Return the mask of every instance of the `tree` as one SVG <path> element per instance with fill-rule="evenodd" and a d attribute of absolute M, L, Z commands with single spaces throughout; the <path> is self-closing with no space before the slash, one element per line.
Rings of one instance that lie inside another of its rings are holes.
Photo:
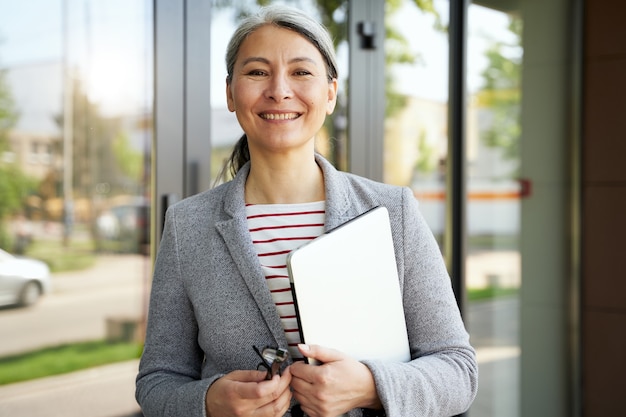
<path fill-rule="evenodd" d="M 493 43 L 486 53 L 489 64 L 482 73 L 484 85 L 478 95 L 479 106 L 488 108 L 492 117 L 491 124 L 489 128 L 481 133 L 481 139 L 487 147 L 501 149 L 503 158 L 512 161 L 518 161 L 520 153 L 521 127 L 521 73 L 522 55 L 506 54 L 507 50 L 512 48 L 516 50 L 521 48 L 522 21 L 519 17 L 510 17 L 509 29 L 514 36 L 515 41 L 509 44 L 499 41 Z"/>
<path fill-rule="evenodd" d="M 8 135 L 9 131 L 17 122 L 19 115 L 11 92 L 6 80 L 6 70 L 0 70 L 0 247 L 9 248 L 11 244 L 11 238 L 7 229 L 7 222 L 10 216 L 20 210 L 23 200 L 34 187 L 33 181 L 26 176 L 17 165 L 10 158 L 12 151 Z"/>
<path fill-rule="evenodd" d="M 423 173 L 430 173 L 434 171 L 437 167 L 436 162 L 434 158 L 436 154 L 436 150 L 434 146 L 429 145 L 427 140 L 426 131 L 422 129 L 419 134 L 418 145 L 418 154 L 419 156 L 415 163 L 415 171 Z"/>
<path fill-rule="evenodd" d="M 143 154 L 132 147 L 127 134 L 121 131 L 112 142 L 112 151 L 116 158 L 117 163 L 120 170 L 130 181 L 140 184 L 142 180 L 143 170 Z"/>
<path fill-rule="evenodd" d="M 402 64 L 413 64 L 420 63 L 422 59 L 419 53 L 411 51 L 409 42 L 401 33 L 397 31 L 393 25 L 387 23 L 389 19 L 386 19 L 385 36 L 385 52 L 386 68 L 391 68 L 395 65 Z M 386 109 L 385 114 L 388 119 L 401 112 L 407 104 L 407 97 L 396 90 L 395 81 L 391 71 L 387 71 L 385 76 L 386 94 Z M 447 28 L 442 25 L 440 15 L 434 7 L 433 0 L 392 0 L 385 3 L 386 9 L 386 17 L 391 18 L 403 5 L 407 1 L 411 1 L 424 13 L 432 14 L 435 18 L 435 29 L 441 31 L 446 32 Z"/>
<path fill-rule="evenodd" d="M 114 118 L 107 118 L 102 115 L 98 106 L 89 99 L 80 80 L 76 78 L 73 84 L 73 101 L 72 108 L 73 116 L 72 137 L 73 193 L 75 197 L 91 198 L 97 184 L 108 184 L 109 193 L 114 194 L 128 192 L 130 182 L 132 188 L 140 188 L 142 179 L 137 170 L 142 173 L 143 162 L 141 153 L 131 149 L 127 134 L 123 132 L 121 120 Z M 63 114 L 54 117 L 60 129 L 63 125 Z M 62 144 L 59 140 L 58 152 L 62 152 Z M 63 176 L 57 174 L 58 181 Z"/>

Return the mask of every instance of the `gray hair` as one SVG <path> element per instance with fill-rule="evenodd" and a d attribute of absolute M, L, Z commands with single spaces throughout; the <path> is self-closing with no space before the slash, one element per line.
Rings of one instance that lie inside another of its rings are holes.
<path fill-rule="evenodd" d="M 235 62 L 241 45 L 250 34 L 265 25 L 273 25 L 293 31 L 301 35 L 311 42 L 320 52 L 326 63 L 328 80 L 331 81 L 338 76 L 337 65 L 333 42 L 326 28 L 317 21 L 299 9 L 283 5 L 276 4 L 261 8 L 257 13 L 248 17 L 243 20 L 232 36 L 227 48 L 226 57 L 227 81 L 231 83 Z"/>

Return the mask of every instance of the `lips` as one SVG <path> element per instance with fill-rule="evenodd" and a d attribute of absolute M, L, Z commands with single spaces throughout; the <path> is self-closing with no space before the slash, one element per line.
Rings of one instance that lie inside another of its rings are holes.
<path fill-rule="evenodd" d="M 260 117 L 266 120 L 293 120 L 298 118 L 302 114 L 298 113 L 262 113 L 261 112 Z"/>

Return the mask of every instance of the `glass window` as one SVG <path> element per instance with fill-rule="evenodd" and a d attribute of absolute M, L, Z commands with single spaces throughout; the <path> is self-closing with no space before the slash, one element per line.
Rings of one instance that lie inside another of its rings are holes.
<path fill-rule="evenodd" d="M 522 21 L 518 14 L 508 13 L 473 4 L 468 9 L 467 74 L 468 97 L 466 136 L 467 243 L 466 274 L 466 286 L 469 302 L 467 319 L 480 366 L 479 392 L 470 414 L 478 416 L 519 416 L 519 376 L 520 372 L 519 313 L 519 294 L 521 278 L 519 238 L 520 228 L 520 202 L 519 183 L 521 122 L 520 118 L 521 98 L 521 71 L 523 52 L 521 41 Z"/>
<path fill-rule="evenodd" d="M 1 380 L 0 384 L 122 360 L 136 360 L 139 354 L 140 331 L 150 268 L 149 246 L 150 242 L 150 170 L 152 131 L 152 2 L 116 0 L 31 0 L 24 2 L 0 0 L 0 176 L 0 303 L 0 356 L 3 372 L 19 364 L 21 354 L 56 348 L 53 364 L 44 361 L 38 370 L 24 367 Z M 128 414 L 137 409 L 133 397 L 135 376 L 129 373 L 122 403 L 129 404 Z M 27 261 L 15 259 L 17 255 L 27 257 Z"/>
<path fill-rule="evenodd" d="M 384 181 L 391 184 L 411 186 L 420 204 L 420 209 L 441 246 L 445 224 L 445 167 L 448 143 L 448 37 L 446 28 L 449 11 L 449 1 L 434 1 L 432 9 L 425 6 L 419 9 L 414 2 L 386 2 L 386 32 L 385 49 L 387 65 L 386 84 L 386 108 L 384 146 Z"/>

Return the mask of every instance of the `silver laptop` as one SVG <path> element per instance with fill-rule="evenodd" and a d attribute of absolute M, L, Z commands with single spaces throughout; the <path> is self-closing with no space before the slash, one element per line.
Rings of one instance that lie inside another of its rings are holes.
<path fill-rule="evenodd" d="M 410 360 L 410 352 L 388 213 L 386 207 L 377 207 L 322 235 L 290 253 L 287 262 L 303 343 L 321 345 L 333 348 L 348 354 L 357 360 L 374 359 L 389 361 L 406 362 Z"/>

